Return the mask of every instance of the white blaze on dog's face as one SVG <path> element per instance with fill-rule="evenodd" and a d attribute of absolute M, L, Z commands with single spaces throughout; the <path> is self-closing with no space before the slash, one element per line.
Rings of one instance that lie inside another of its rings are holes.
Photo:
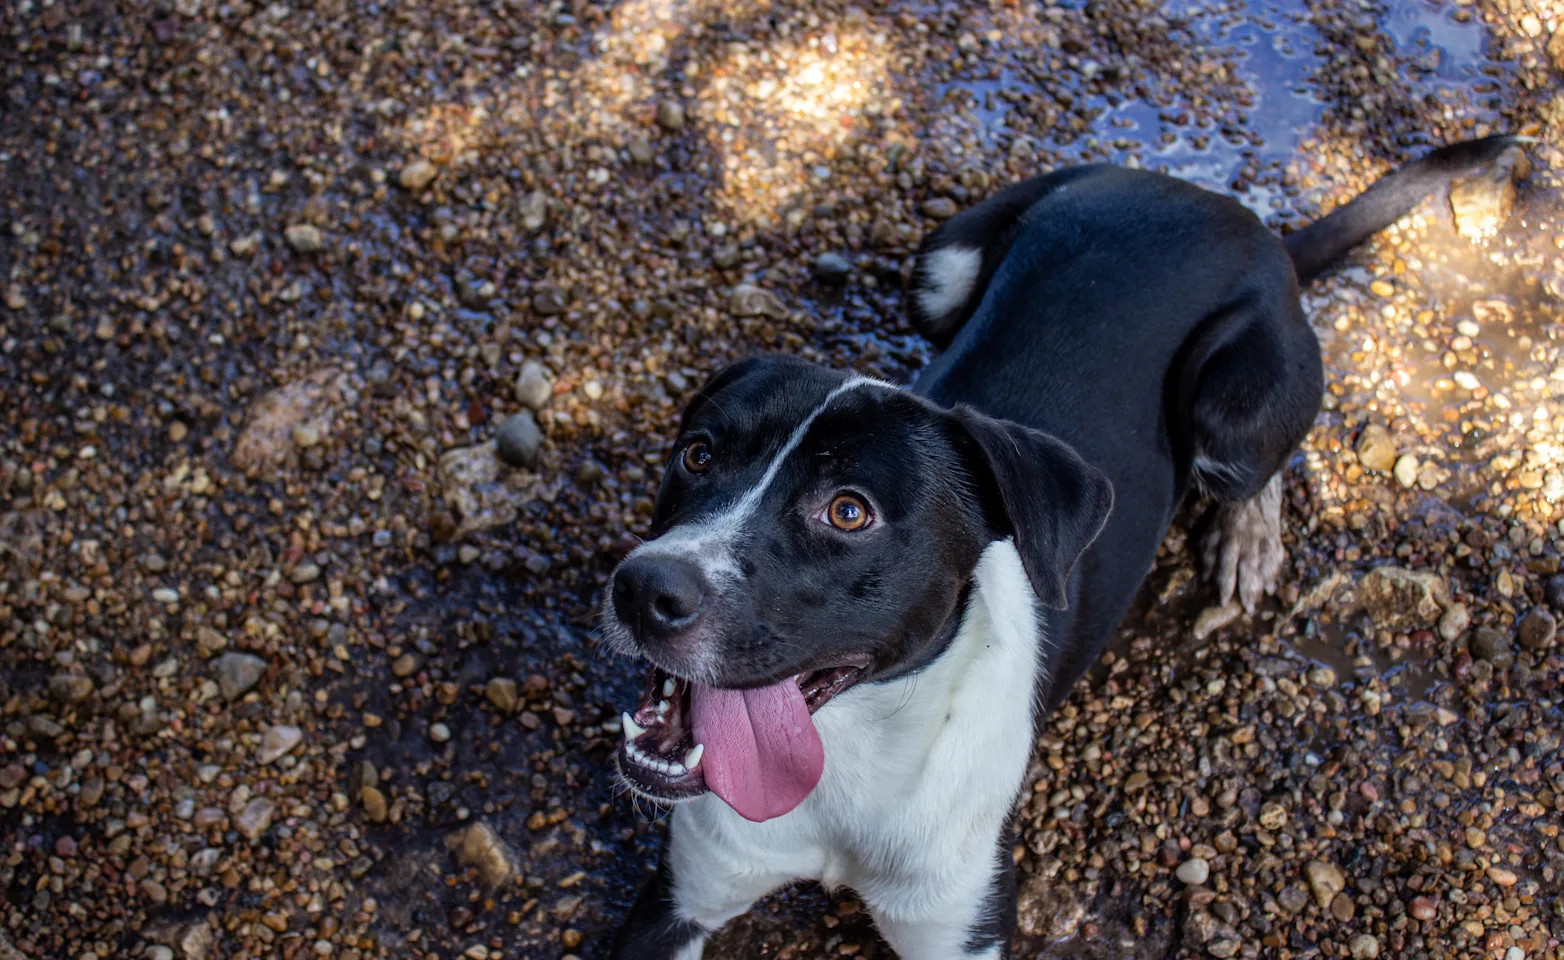
<path fill-rule="evenodd" d="M 1106 483 L 1054 440 L 1067 457 L 1047 448 L 1032 493 L 999 479 L 1015 451 L 1026 455 L 1038 434 L 969 413 L 940 410 L 908 391 L 790 359 L 767 358 L 741 362 L 718 375 L 688 406 L 657 502 L 651 539 L 631 553 L 616 572 L 604 608 L 607 642 L 654 664 L 641 706 L 625 716 L 626 738 L 618 762 L 630 786 L 653 799 L 676 800 L 712 790 L 744 816 L 758 821 L 783 814 L 805 798 L 819 777 L 824 754 L 809 715 L 854 684 L 898 677 L 930 663 L 953 634 L 974 566 L 988 542 L 1014 535 L 1043 601 L 1060 605 L 1065 572 L 1106 515 Z M 1051 490 L 1049 473 L 1062 475 L 1064 498 L 1056 504 L 1037 501 Z M 1012 517 L 1018 512 L 1038 515 L 1023 531 Z"/>

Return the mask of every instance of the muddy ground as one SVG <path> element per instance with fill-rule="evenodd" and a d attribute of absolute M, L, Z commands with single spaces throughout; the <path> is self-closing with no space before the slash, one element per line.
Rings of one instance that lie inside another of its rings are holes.
<path fill-rule="evenodd" d="M 1559 613 L 1564 410 L 1559 313 L 1564 288 L 1563 9 L 1546 0 L 1253 3 L 758 3 L 747 0 L 300 2 L 3 0 L 0 25 L 0 958 L 596 957 L 662 842 L 657 816 L 616 791 L 607 761 L 640 677 L 594 644 L 593 598 L 645 523 L 681 400 L 726 361 L 774 349 L 905 381 L 928 356 L 901 316 L 911 249 L 938 220 L 1011 180 L 1088 158 L 1164 169 L 1236 195 L 1279 230 L 1299 225 L 1430 145 L 1497 130 L 1536 135 L 1526 161 L 1431 201 L 1305 294 L 1328 357 L 1327 407 L 1289 472 L 1285 587 L 1256 619 L 1207 612 L 1183 529 L 1175 531 L 1121 637 L 1042 735 L 1017 838 L 1025 957 L 1558 957 L 1564 931 Z M 771 898 L 714 942 L 715 958 L 890 956 L 851 897 L 802 888 Z"/>

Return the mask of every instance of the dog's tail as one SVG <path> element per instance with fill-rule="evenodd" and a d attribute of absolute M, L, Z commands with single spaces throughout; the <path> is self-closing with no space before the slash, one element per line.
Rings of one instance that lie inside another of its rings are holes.
<path fill-rule="evenodd" d="M 993 272 L 1015 239 L 1022 217 L 1036 202 L 1090 168 L 1082 167 L 1038 176 L 1013 185 L 945 221 L 922 241 L 917 253 L 910 284 L 909 319 L 915 330 L 938 348 L 945 348 L 978 306 Z"/>
<path fill-rule="evenodd" d="M 1429 194 L 1455 180 L 1480 170 L 1513 145 L 1534 142 L 1532 137 L 1499 135 L 1442 146 L 1373 183 L 1365 192 L 1318 221 L 1283 238 L 1300 283 L 1307 283 L 1349 250 L 1410 212 Z"/>

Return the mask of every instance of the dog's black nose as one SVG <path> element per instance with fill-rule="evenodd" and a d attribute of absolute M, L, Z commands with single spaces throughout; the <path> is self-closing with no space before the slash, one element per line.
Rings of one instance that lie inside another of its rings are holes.
<path fill-rule="evenodd" d="M 614 609 L 621 620 L 641 639 L 673 631 L 689 624 L 700 612 L 706 589 L 706 582 L 698 566 L 689 560 L 667 556 L 642 556 L 628 559 L 616 573 L 613 586 Z"/>

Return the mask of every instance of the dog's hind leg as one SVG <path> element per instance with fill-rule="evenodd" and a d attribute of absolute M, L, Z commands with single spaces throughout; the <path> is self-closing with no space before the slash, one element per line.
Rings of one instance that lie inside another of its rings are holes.
<path fill-rule="evenodd" d="M 1299 309 L 1290 266 L 1278 259 L 1272 270 L 1256 269 L 1246 292 L 1191 339 L 1182 373 L 1185 428 L 1193 480 L 1200 490 L 1217 501 L 1200 544 L 1204 572 L 1216 585 L 1219 603 L 1226 605 L 1236 597 L 1250 613 L 1263 596 L 1274 591 L 1284 558 L 1281 536 L 1282 468 L 1310 429 L 1324 390 L 1319 344 Z"/>

